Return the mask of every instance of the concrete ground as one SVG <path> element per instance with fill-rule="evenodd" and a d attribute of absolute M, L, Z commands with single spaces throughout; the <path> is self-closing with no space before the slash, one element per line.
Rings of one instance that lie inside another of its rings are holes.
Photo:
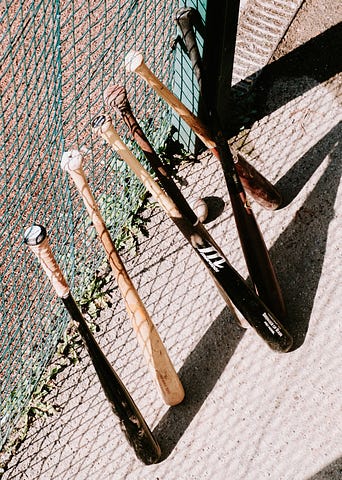
<path fill-rule="evenodd" d="M 250 153 L 250 161 L 280 188 L 284 198 L 284 207 L 274 212 L 264 210 L 253 201 L 252 206 L 272 257 L 288 308 L 289 317 L 287 326 L 295 338 L 295 350 L 286 354 L 274 353 L 250 328 L 246 330 L 237 325 L 205 269 L 170 220 L 157 207 L 148 211 L 149 237 L 141 242 L 139 256 L 128 259 L 128 269 L 166 345 L 186 391 L 186 398 L 181 405 L 170 408 L 164 406 L 153 386 L 116 289 L 112 293 L 113 306 L 101 315 L 96 338 L 125 383 L 161 445 L 164 456 L 159 464 L 147 467 L 139 462 L 125 440 L 102 392 L 86 354 L 82 354 L 81 362 L 61 374 L 49 400 L 60 408 L 58 414 L 35 422 L 4 475 L 2 480 L 227 480 L 338 480 L 342 478 L 341 359 L 341 255 L 340 244 L 342 192 L 340 188 L 342 97 L 341 59 L 333 52 L 341 52 L 341 3 L 337 0 L 326 1 L 310 0 L 304 2 L 274 57 L 273 68 L 265 70 L 258 82 L 258 108 L 244 138 L 243 150 Z M 224 204 L 223 213 L 206 225 L 233 265 L 248 278 L 237 236 L 224 180 L 217 160 L 206 153 L 199 163 L 185 165 L 179 174 L 186 184 L 181 187 L 189 201 L 204 196 L 220 199 Z"/>

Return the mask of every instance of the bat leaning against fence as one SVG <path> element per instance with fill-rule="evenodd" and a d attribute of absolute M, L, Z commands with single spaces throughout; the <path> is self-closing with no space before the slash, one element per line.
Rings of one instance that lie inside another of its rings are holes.
<path fill-rule="evenodd" d="M 186 218 L 194 227 L 194 232 L 205 238 L 213 246 L 215 242 L 203 226 L 199 224 L 197 216 L 191 208 L 173 179 L 168 173 L 167 170 L 153 148 L 134 116 L 127 97 L 127 93 L 124 87 L 114 85 L 107 88 L 104 93 L 104 98 L 106 105 L 110 108 L 114 108 L 119 111 L 131 134 L 144 153 L 147 160 L 157 176 L 162 187 L 175 204 L 182 216 Z M 229 298 L 221 288 L 221 293 L 236 319 L 242 326 L 246 326 L 244 320 L 235 309 L 231 303 Z M 215 247 L 222 257 L 223 255 L 216 243 Z M 201 260 L 207 265 L 202 256 L 200 256 Z M 179 225 L 180 230 L 183 225 Z M 212 273 L 210 268 L 208 272 Z"/>
<path fill-rule="evenodd" d="M 191 128 L 206 147 L 212 151 L 215 156 L 218 156 L 216 146 L 209 129 L 194 115 L 188 110 L 176 96 L 172 94 L 169 90 L 148 68 L 144 62 L 143 57 L 139 52 L 132 51 L 127 54 L 125 59 L 126 69 L 129 73 L 133 71 L 140 75 L 179 115 Z M 242 183 L 247 192 L 264 208 L 273 210 L 279 208 L 282 200 L 279 191 L 258 171 L 249 163 L 240 152 L 234 150 L 234 160 Z"/>
<path fill-rule="evenodd" d="M 206 236 L 202 234 L 204 228 L 202 224 L 193 225 L 179 210 L 174 202 L 164 191 L 140 163 L 119 136 L 114 127 L 109 114 L 102 114 L 93 119 L 92 123 L 93 131 L 107 142 L 114 150 L 128 165 L 167 214 L 172 219 L 200 257 L 202 257 L 220 289 L 223 293 L 224 298 L 228 298 L 256 331 L 272 349 L 284 352 L 288 351 L 292 345 L 292 338 L 280 322 L 255 293 L 221 253 L 215 244 L 211 244 Z"/>
<path fill-rule="evenodd" d="M 138 122 L 132 111 L 131 105 L 128 100 L 126 89 L 122 86 L 116 85 L 111 85 L 104 91 L 104 100 L 106 105 L 110 108 L 117 110 L 121 115 L 131 135 L 140 147 L 153 170 L 157 176 L 161 185 L 167 194 L 174 202 L 182 214 L 194 225 L 198 220 L 196 215 L 183 195 L 162 161 L 155 151 Z"/>
<path fill-rule="evenodd" d="M 286 309 L 279 283 L 266 246 L 250 205 L 246 197 L 242 184 L 236 171 L 234 162 L 227 142 L 219 130 L 214 139 L 210 139 L 210 144 L 215 154 L 220 161 L 224 174 L 241 243 L 251 279 L 258 294 L 271 311 L 281 320 L 286 319 Z M 168 90 L 146 66 L 140 53 L 130 52 L 126 57 L 126 64 L 127 70 L 136 72 L 176 111 L 201 139 L 208 139 L 208 133 L 206 128 L 177 98 L 173 93 Z"/>
<path fill-rule="evenodd" d="M 24 235 L 24 241 L 35 254 L 55 290 L 71 317 L 76 323 L 82 339 L 87 349 L 105 394 L 115 415 L 119 418 L 121 428 L 130 444 L 133 448 L 138 458 L 145 464 L 153 464 L 159 460 L 161 453 L 160 447 L 150 430 L 138 408 L 119 377 L 107 359 L 94 338 L 72 295 L 69 287 L 57 262 L 53 255 L 47 236 L 45 227 L 35 224 L 26 229 Z"/>
<path fill-rule="evenodd" d="M 116 249 L 109 232 L 101 215 L 99 207 L 91 191 L 84 172 L 82 162 L 82 154 L 77 150 L 71 150 L 63 153 L 61 164 L 62 169 L 69 173 L 83 201 L 99 239 L 102 244 L 115 277 L 120 291 L 125 303 L 127 311 L 131 319 L 133 328 L 146 362 L 160 394 L 165 403 L 172 406 L 180 403 L 184 398 L 184 390 L 164 345 L 135 287 L 128 274 L 122 259 Z"/>
<path fill-rule="evenodd" d="M 197 79 L 203 103 L 211 123 L 210 128 L 217 147 L 218 155 L 224 174 L 243 251 L 250 275 L 257 293 L 267 305 L 282 321 L 286 316 L 286 309 L 280 286 L 265 243 L 240 179 L 234 163 L 233 156 L 226 140 L 223 135 L 219 117 L 215 104 L 214 93 L 209 87 L 205 70 L 203 66 L 194 30 L 194 24 L 199 15 L 194 8 L 184 7 L 176 11 L 175 20 L 179 27 Z"/>

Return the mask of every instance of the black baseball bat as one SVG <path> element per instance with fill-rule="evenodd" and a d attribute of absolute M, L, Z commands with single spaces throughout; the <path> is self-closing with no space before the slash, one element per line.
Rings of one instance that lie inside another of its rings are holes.
<path fill-rule="evenodd" d="M 177 207 L 175 203 L 140 163 L 119 136 L 114 127 L 109 114 L 103 114 L 94 118 L 92 122 L 93 131 L 106 141 L 119 155 L 127 164 L 176 225 L 198 254 L 203 260 L 210 271 L 226 302 L 231 307 L 231 301 L 248 322 L 272 349 L 282 352 L 286 352 L 291 348 L 293 341 L 291 336 L 271 311 L 267 307 L 239 274 L 229 263 L 215 243 L 205 232 L 204 226 L 197 220 L 195 226 L 188 219 Z"/>
<path fill-rule="evenodd" d="M 26 229 L 24 235 L 24 241 L 35 254 L 48 277 L 58 296 L 62 301 L 72 319 L 76 322 L 78 330 L 87 349 L 105 394 L 111 406 L 113 413 L 119 418 L 120 426 L 130 444 L 133 448 L 138 458 L 147 465 L 155 463 L 160 459 L 161 449 L 132 398 L 121 380 L 107 359 L 97 343 L 76 303 L 72 295 L 69 287 L 57 262 L 53 255 L 48 239 L 45 227 L 35 224 Z"/>
<path fill-rule="evenodd" d="M 176 21 L 181 30 L 184 42 L 193 66 L 194 72 L 198 82 L 204 106 L 207 110 L 211 128 L 218 152 L 218 157 L 221 164 L 228 189 L 234 216 L 242 248 L 250 276 L 257 292 L 260 297 L 273 312 L 282 320 L 286 317 L 286 307 L 276 273 L 271 261 L 267 247 L 248 200 L 240 178 L 237 171 L 230 148 L 222 132 L 221 124 L 213 97 L 213 93 L 208 86 L 206 71 L 203 67 L 193 27 L 194 22 L 198 15 L 197 11 L 192 8 L 180 8 L 175 15 Z"/>

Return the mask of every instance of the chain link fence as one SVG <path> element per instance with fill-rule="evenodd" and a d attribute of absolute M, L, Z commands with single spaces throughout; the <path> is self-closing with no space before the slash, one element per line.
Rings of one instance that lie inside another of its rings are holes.
<path fill-rule="evenodd" d="M 1 334 L 0 365 L 1 394 L 0 417 L 0 444 L 2 448 L 25 408 L 43 372 L 55 351 L 57 343 L 66 327 L 68 320 L 36 261 L 23 245 L 23 231 L 29 225 L 37 222 L 46 226 L 54 253 L 77 299 L 81 297 L 85 287 L 104 260 L 104 255 L 94 238 L 93 230 L 79 197 L 60 167 L 62 152 L 71 148 L 85 149 L 85 171 L 111 233 L 119 246 L 124 230 L 139 207 L 144 192 L 139 183 L 111 151 L 91 134 L 91 119 L 104 109 L 103 92 L 109 84 L 115 82 L 126 86 L 132 107 L 156 147 L 162 145 L 170 131 L 171 113 L 134 74 L 126 75 L 124 67 L 124 57 L 130 49 L 142 50 L 149 66 L 169 87 L 173 83 L 175 55 L 171 46 L 177 30 L 171 17 L 178 6 L 184 6 L 183 2 L 148 0 L 141 2 L 130 0 L 53 1 L 41 0 L 16 2 L 5 0 L 1 5 L 1 134 L 0 212 L 1 236 L 0 330 Z M 114 122 L 120 134 L 125 138 L 125 131 L 114 116 Z"/>

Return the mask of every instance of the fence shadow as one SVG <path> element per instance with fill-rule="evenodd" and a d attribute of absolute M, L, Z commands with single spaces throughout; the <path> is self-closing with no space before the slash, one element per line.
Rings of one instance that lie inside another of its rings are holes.
<path fill-rule="evenodd" d="M 305 153 L 290 169 L 276 184 L 276 186 L 282 193 L 283 202 L 281 207 L 284 207 L 291 203 L 313 174 L 327 154 L 334 149 L 334 145 L 338 139 L 342 138 L 342 122 L 339 122 L 336 126 L 331 129 L 324 137 Z"/>

